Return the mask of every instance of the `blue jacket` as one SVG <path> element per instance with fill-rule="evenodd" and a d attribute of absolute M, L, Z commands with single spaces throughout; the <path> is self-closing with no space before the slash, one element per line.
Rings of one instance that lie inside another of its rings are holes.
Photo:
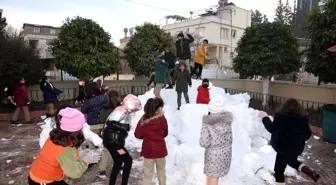
<path fill-rule="evenodd" d="M 103 106 L 104 105 L 108 103 L 109 101 L 108 95 L 105 93 L 85 100 L 81 109 L 83 114 L 87 115 L 87 123 L 90 125 L 95 125 L 100 123 L 100 112 Z"/>
<path fill-rule="evenodd" d="M 166 82 L 166 77 L 168 70 L 168 65 L 170 64 L 166 63 L 168 62 L 162 63 L 162 59 L 158 59 L 154 62 L 155 68 L 155 82 L 158 84 L 165 84 Z"/>
<path fill-rule="evenodd" d="M 62 93 L 63 93 L 63 91 L 54 87 L 50 82 L 46 82 L 42 85 L 44 86 L 43 90 L 44 102 L 46 104 L 53 103 L 57 102 L 57 96 Z"/>

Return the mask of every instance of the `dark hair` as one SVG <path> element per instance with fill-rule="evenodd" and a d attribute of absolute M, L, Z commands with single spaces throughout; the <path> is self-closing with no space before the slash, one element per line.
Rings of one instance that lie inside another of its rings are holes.
<path fill-rule="evenodd" d="M 303 109 L 302 107 L 296 99 L 290 98 L 292 99 L 288 99 L 282 106 L 279 112 L 284 113 L 294 113 L 299 115 L 303 115 L 304 113 Z"/>
<path fill-rule="evenodd" d="M 108 94 L 109 100 L 109 106 L 110 104 L 109 108 L 113 109 L 113 110 L 121 104 L 122 100 L 122 99 L 119 92 L 115 90 L 111 90 L 111 92 L 110 90 Z"/>
<path fill-rule="evenodd" d="M 144 107 L 144 110 L 146 117 L 150 118 L 154 116 L 155 116 L 156 112 L 159 108 L 164 106 L 164 103 L 162 99 L 160 98 L 150 98 L 146 103 Z"/>
<path fill-rule="evenodd" d="M 184 36 L 183 32 L 181 32 L 176 36 L 179 37 L 184 37 Z"/>
<path fill-rule="evenodd" d="M 208 40 L 206 39 L 204 39 L 203 42 L 206 42 L 208 45 Z"/>
<path fill-rule="evenodd" d="M 50 138 L 53 143 L 57 145 L 59 145 L 65 147 L 71 146 L 72 147 L 79 148 L 80 146 L 84 141 L 85 140 L 83 132 L 81 130 L 74 132 L 68 132 L 63 130 L 59 128 L 54 128 L 50 133 Z"/>
<path fill-rule="evenodd" d="M 202 83 L 209 83 L 209 80 L 206 78 L 205 77 L 202 81 Z"/>
<path fill-rule="evenodd" d="M 86 98 L 89 99 L 93 97 L 101 94 L 100 88 L 99 90 L 97 87 L 98 86 L 97 82 L 92 82 L 88 84 L 85 89 L 85 92 L 87 96 Z"/>
<path fill-rule="evenodd" d="M 69 107 L 70 108 L 74 108 L 73 106 L 66 104 L 67 105 L 63 105 L 58 108 L 56 112 L 54 117 L 56 128 L 60 128 L 60 122 L 61 116 L 59 116 L 60 109 L 61 110 Z"/>

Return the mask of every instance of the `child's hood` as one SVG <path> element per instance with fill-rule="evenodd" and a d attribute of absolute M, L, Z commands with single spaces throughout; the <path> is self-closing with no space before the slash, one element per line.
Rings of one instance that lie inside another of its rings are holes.
<path fill-rule="evenodd" d="M 225 111 L 224 112 L 218 113 L 211 113 L 213 114 L 203 116 L 203 123 L 206 124 L 210 125 L 221 124 L 231 124 L 233 120 L 233 116 L 231 112 Z"/>
<path fill-rule="evenodd" d="M 150 118 L 145 118 L 145 114 L 140 120 L 140 123 L 142 126 L 146 124 L 147 124 L 153 120 L 158 119 L 164 116 L 163 112 L 162 114 L 159 114 Z"/>

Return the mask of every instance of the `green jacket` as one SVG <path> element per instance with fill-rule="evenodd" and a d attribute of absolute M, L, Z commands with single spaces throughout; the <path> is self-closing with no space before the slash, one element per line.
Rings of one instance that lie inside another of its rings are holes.
<path fill-rule="evenodd" d="M 155 82 L 158 84 L 165 84 L 166 82 L 166 78 L 168 70 L 168 64 L 167 62 L 163 63 L 162 60 L 162 59 L 156 59 L 158 60 L 154 61 L 155 71 Z"/>

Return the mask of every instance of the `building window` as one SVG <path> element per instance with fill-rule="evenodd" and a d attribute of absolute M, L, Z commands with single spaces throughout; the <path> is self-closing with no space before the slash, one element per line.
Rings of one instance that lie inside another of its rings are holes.
<path fill-rule="evenodd" d="M 56 30 L 54 29 L 50 29 L 50 34 L 56 35 L 54 34 L 56 34 Z"/>
<path fill-rule="evenodd" d="M 35 27 L 33 31 L 35 32 L 33 33 L 40 33 L 41 31 L 41 29 L 37 27 L 36 28 Z"/>
<path fill-rule="evenodd" d="M 233 10 L 233 15 L 236 15 L 236 10 Z"/>
<path fill-rule="evenodd" d="M 236 38 L 237 32 L 237 30 L 232 30 L 231 33 L 232 38 Z"/>
<path fill-rule="evenodd" d="M 221 28 L 220 33 L 221 38 L 228 39 L 229 37 L 229 29 L 225 28 Z"/>
<path fill-rule="evenodd" d="M 29 47 L 33 49 L 36 49 L 38 44 L 38 40 L 29 40 L 28 43 Z"/>
<path fill-rule="evenodd" d="M 200 36 L 204 36 L 205 32 L 205 27 L 199 27 L 195 29 L 195 32 Z"/>
<path fill-rule="evenodd" d="M 224 47 L 224 53 L 227 53 L 228 52 L 228 48 L 226 47 Z"/>

